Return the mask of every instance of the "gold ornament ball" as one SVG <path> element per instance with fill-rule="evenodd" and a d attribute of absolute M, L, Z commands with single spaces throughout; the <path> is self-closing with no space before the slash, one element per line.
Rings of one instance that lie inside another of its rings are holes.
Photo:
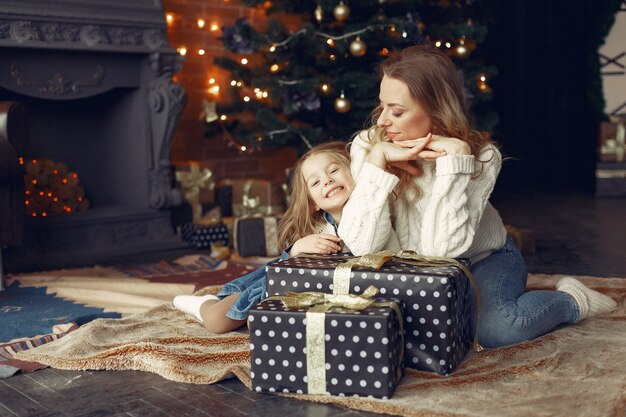
<path fill-rule="evenodd" d="M 350 15 L 350 8 L 342 2 L 336 6 L 333 11 L 334 17 L 339 21 L 344 21 L 348 19 Z"/>
<path fill-rule="evenodd" d="M 351 108 L 351 104 L 349 100 L 342 96 L 343 97 L 339 97 L 335 100 L 334 105 L 335 108 L 338 113 L 347 113 Z"/>
<path fill-rule="evenodd" d="M 361 40 L 357 38 L 357 39 L 352 42 L 351 43 L 349 48 L 352 55 L 356 57 L 361 57 L 365 55 L 367 51 L 367 45 Z"/>

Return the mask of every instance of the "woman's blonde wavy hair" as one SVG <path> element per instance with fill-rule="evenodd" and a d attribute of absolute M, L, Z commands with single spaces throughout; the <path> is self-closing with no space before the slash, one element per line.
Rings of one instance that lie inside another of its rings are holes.
<path fill-rule="evenodd" d="M 311 157 L 323 153 L 329 153 L 336 161 L 350 172 L 350 159 L 346 142 L 333 141 L 317 145 L 311 149 L 300 158 L 295 166 L 291 181 L 291 197 L 286 211 L 278 225 L 278 240 L 279 246 L 282 250 L 294 243 L 299 239 L 311 234 L 317 233 L 324 221 L 322 215 L 322 211 L 315 209 L 315 205 L 309 193 L 307 185 L 302 172 L 302 166 L 305 161 Z"/>
<path fill-rule="evenodd" d="M 423 109 L 430 118 L 433 125 L 433 134 L 461 139 L 470 145 L 471 154 L 477 157 L 482 147 L 488 143 L 492 143 L 490 136 L 473 129 L 467 101 L 464 92 L 459 70 L 448 56 L 435 47 L 428 45 L 419 45 L 406 48 L 399 52 L 392 53 L 389 58 L 379 65 L 379 78 L 384 76 L 401 81 L 406 84 L 413 100 L 420 104 Z M 382 111 L 380 106 L 373 111 L 369 121 L 368 138 L 371 143 L 390 141 L 385 136 L 384 128 L 377 127 L 376 123 Z M 405 171 L 393 167 L 389 170 L 400 178 L 400 189 L 413 189 L 415 193 L 415 199 L 419 198 L 421 191 L 415 184 L 412 176 Z M 407 193 L 400 193 L 402 197 Z"/>

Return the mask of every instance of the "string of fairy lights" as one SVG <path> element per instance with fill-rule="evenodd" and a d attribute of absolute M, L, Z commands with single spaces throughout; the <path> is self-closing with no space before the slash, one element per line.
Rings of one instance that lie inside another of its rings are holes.
<path fill-rule="evenodd" d="M 69 170 L 68 166 L 61 162 L 56 162 L 46 158 L 30 159 L 19 158 L 19 163 L 23 166 L 26 173 L 24 177 L 25 193 L 25 210 L 27 215 L 33 217 L 45 217 L 56 214 L 70 214 L 76 211 L 88 209 L 90 205 L 89 199 L 85 195 L 85 189 L 80 186 L 78 174 Z"/>
<path fill-rule="evenodd" d="M 332 48 L 339 42 L 349 42 L 348 50 L 351 55 L 357 58 L 365 55 L 369 47 L 361 37 L 367 32 L 384 29 L 394 34 L 398 30 L 395 24 L 380 25 L 376 24 L 339 35 L 334 35 L 319 31 L 313 32 L 315 36 Z M 226 122 L 230 117 L 226 114 L 218 114 L 215 102 L 219 102 L 222 87 L 217 75 L 207 74 L 206 96 L 203 100 L 201 116 L 207 122 L 217 121 Z M 453 39 L 438 39 L 433 41 L 434 45 L 450 55 L 455 55 L 460 58 L 468 56 L 475 47 L 475 43 L 463 36 Z M 271 100 L 269 91 L 258 87 L 248 85 L 242 80 L 233 78 L 222 82 L 240 90 L 239 96 L 245 103 L 254 100 Z M 336 92 L 332 84 L 328 82 L 322 82 L 318 88 L 324 95 L 335 94 L 334 107 L 338 113 L 348 113 L 351 109 L 351 102 L 342 89 Z M 206 30 L 217 37 L 221 36 L 222 26 L 221 21 L 202 16 L 195 19 L 194 26 L 201 30 Z M 281 48 L 286 49 L 291 41 L 305 32 L 308 28 L 303 28 L 278 41 L 269 41 L 270 47 L 264 52 L 273 53 Z M 341 0 L 333 10 L 333 17 L 341 23 L 350 18 L 350 7 Z M 236 148 L 241 152 L 252 152 L 254 148 L 238 143 L 222 124 L 223 135 L 228 145 Z M 186 45 L 179 45 L 176 49 L 179 54 L 188 58 L 201 57 L 207 54 L 206 49 L 200 48 L 191 51 Z M 177 23 L 190 20 L 188 16 L 166 12 L 166 24 L 173 30 Z M 490 91 L 487 73 L 479 73 L 476 79 L 476 87 L 481 93 Z M 275 135 L 289 133 L 297 133 L 308 147 L 308 139 L 303 134 L 286 130 L 267 131 L 265 135 L 271 139 Z M 326 19 L 323 8 L 318 5 L 313 12 L 315 20 L 320 24 Z M 270 74 L 278 74 L 287 63 L 272 63 L 267 67 Z M 250 64 L 250 58 L 244 54 L 237 61 L 243 66 Z M 377 53 L 381 58 L 389 55 L 390 49 L 382 47 Z M 278 84 L 298 84 L 303 80 L 288 80 L 280 79 Z M 327 58 L 331 61 L 338 59 L 336 53 L 330 52 Z M 269 8 L 272 4 L 268 1 L 263 4 L 262 8 Z M 405 30 L 398 34 L 405 38 L 409 35 Z M 263 136 L 257 136 L 257 142 L 263 141 Z M 472 22 L 468 20 L 467 24 L 471 26 Z M 380 0 L 382 4 L 386 0 Z"/>

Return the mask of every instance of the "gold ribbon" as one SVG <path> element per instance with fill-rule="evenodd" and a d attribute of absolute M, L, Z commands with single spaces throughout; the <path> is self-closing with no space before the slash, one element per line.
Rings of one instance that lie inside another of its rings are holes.
<path fill-rule="evenodd" d="M 337 257 L 334 259 L 347 260 L 336 267 L 333 276 L 333 295 L 339 295 L 348 294 L 350 287 L 350 279 L 352 267 L 358 266 L 375 269 L 379 269 L 388 261 L 392 259 L 412 265 L 423 267 L 448 266 L 454 266 L 459 268 L 465 273 L 474 289 L 476 294 L 477 306 L 477 314 L 476 333 L 473 341 L 472 348 L 475 352 L 479 352 L 485 349 L 478 343 L 478 324 L 480 319 L 481 307 L 480 291 L 471 271 L 464 265 L 455 259 L 449 257 L 427 256 L 422 255 L 410 250 L 403 250 L 396 252 L 387 250 L 358 257 L 342 256 Z M 327 257 L 313 254 L 304 254 L 300 256 L 305 256 L 311 258 L 322 258 L 327 259 Z"/>
<path fill-rule="evenodd" d="M 400 335 L 404 334 L 402 314 L 398 305 L 394 302 L 377 302 L 373 299 L 379 291 L 375 286 L 369 286 L 361 295 L 347 294 L 329 294 L 317 292 L 306 292 L 300 293 L 286 292 L 285 295 L 268 297 L 264 301 L 281 301 L 286 308 L 308 308 L 306 315 L 307 379 L 307 389 L 309 394 L 326 394 L 325 350 L 325 314 L 330 308 L 339 307 L 355 311 L 363 310 L 371 306 L 392 308 L 396 312 L 400 325 Z M 402 340 L 399 364 L 403 363 L 404 343 Z M 401 365 L 397 370 L 399 378 L 401 371 Z"/>
<path fill-rule="evenodd" d="M 201 171 L 198 165 L 193 164 L 189 166 L 189 171 L 176 171 L 175 175 L 177 180 L 183 189 L 183 193 L 184 199 L 192 206 L 192 219 L 195 223 L 202 217 L 202 211 L 200 199 L 200 193 L 201 189 L 212 191 L 215 185 L 213 178 L 213 174 L 209 169 L 205 168 Z"/>
<path fill-rule="evenodd" d="M 240 203 L 235 203 L 232 205 L 233 215 L 235 217 L 245 217 L 257 215 L 269 216 L 281 214 L 280 213 L 285 210 L 280 206 L 276 205 L 258 205 L 252 208 L 250 205 L 246 206 Z"/>

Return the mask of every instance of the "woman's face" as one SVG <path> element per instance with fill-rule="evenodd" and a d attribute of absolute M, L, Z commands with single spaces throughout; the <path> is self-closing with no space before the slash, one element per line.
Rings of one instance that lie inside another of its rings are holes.
<path fill-rule="evenodd" d="M 384 76 L 381 81 L 379 98 L 382 111 L 377 121 L 377 125 L 385 130 L 386 136 L 394 142 L 425 137 L 427 134 L 432 132 L 433 126 L 430 118 L 423 109 L 420 104 L 413 100 L 410 94 L 408 86 L 402 81 Z"/>

